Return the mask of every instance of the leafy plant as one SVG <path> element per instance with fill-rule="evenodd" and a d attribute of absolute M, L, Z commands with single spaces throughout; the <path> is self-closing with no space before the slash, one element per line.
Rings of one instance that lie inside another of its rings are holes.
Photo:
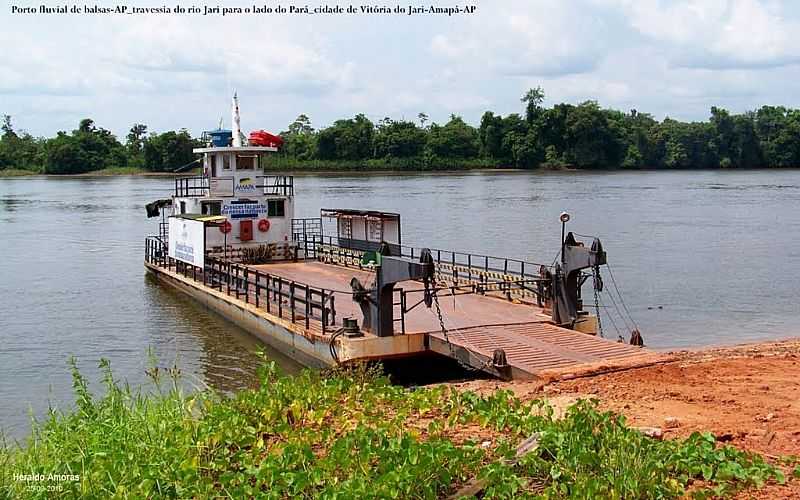
<path fill-rule="evenodd" d="M 705 489 L 693 491 L 698 496 L 720 494 L 783 479 L 781 472 L 760 457 L 727 446 L 719 448 L 711 435 L 696 434 L 683 441 L 655 441 L 626 426 L 623 417 L 598 410 L 595 401 L 579 401 L 560 419 L 544 401 L 524 402 L 503 389 L 486 396 L 445 386 L 410 389 L 392 385 L 377 368 L 360 365 L 332 371 L 303 373 L 292 377 L 280 376 L 271 363 L 260 369 L 260 387 L 224 397 L 205 389 L 188 395 L 181 391 L 180 372 L 176 367 L 148 369 L 154 384 L 151 391 L 134 390 L 114 379 L 108 363 L 102 360 L 104 396 L 95 397 L 72 360 L 71 364 L 76 404 L 71 412 L 52 411 L 44 421 L 35 423 L 27 445 L 4 446 L 0 453 L 0 497 L 176 498 L 241 497 L 287 498 L 437 498 L 450 495 L 474 478 L 484 482 L 483 498 L 674 498 L 683 495 L 693 482 L 701 479 Z M 13 479 L 14 474 L 75 474 L 79 480 L 61 482 L 59 491 L 26 490 L 30 483 Z M 516 444 L 535 433 L 540 434 L 538 449 L 518 459 L 515 455 Z"/>

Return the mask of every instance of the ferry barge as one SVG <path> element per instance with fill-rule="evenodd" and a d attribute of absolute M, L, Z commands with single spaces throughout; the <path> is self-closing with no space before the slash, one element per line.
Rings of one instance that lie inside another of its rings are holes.
<path fill-rule="evenodd" d="M 591 276 L 596 286 L 602 286 L 598 271 L 607 259 L 600 240 L 583 243 L 565 229 L 569 216 L 563 213 L 561 259 L 551 266 L 507 258 L 406 245 L 402 239 L 400 213 L 345 208 L 321 208 L 319 217 L 295 218 L 295 183 L 291 175 L 263 175 L 265 156 L 276 153 L 281 139 L 262 131 L 251 134 L 248 142 L 239 129 L 238 104 L 234 95 L 232 132 L 220 129 L 207 133 L 208 145 L 194 150 L 202 159 L 203 175 L 176 178 L 172 197 L 148 204 L 148 216 L 162 215 L 158 234 L 145 237 L 145 268 L 161 281 L 186 293 L 267 343 L 309 367 L 327 367 L 354 361 L 437 355 L 453 358 L 466 367 L 508 380 L 577 374 L 583 371 L 639 366 L 659 361 L 662 356 L 637 346 L 598 337 L 598 318 L 584 309 L 580 291 Z"/>

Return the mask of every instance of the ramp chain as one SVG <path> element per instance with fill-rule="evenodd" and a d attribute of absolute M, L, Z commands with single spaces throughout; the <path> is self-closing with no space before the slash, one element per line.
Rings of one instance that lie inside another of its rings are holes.
<path fill-rule="evenodd" d="M 468 371 L 475 372 L 482 371 L 490 365 L 490 361 L 487 357 L 487 361 L 480 367 L 474 367 L 463 361 L 456 355 L 452 342 L 450 341 L 448 331 L 444 323 L 443 316 L 438 298 L 437 290 L 435 288 L 431 293 L 431 294 L 436 311 L 441 331 L 450 351 L 451 357 L 456 360 L 461 367 Z M 469 352 L 474 353 L 474 351 L 465 346 L 462 347 Z"/>
<path fill-rule="evenodd" d="M 600 315 L 599 292 L 603 287 L 602 279 L 600 276 L 599 266 L 595 266 L 593 270 L 593 283 L 594 299 L 596 311 L 596 315 L 598 326 L 599 334 L 601 338 L 605 338 Z"/>

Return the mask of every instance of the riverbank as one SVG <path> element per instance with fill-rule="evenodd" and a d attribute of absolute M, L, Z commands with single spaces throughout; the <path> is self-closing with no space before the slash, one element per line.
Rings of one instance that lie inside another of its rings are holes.
<path fill-rule="evenodd" d="M 135 167 L 118 167 L 77 174 L 47 174 L 40 172 L 18 169 L 10 169 L 0 170 L 0 178 L 9 177 L 26 177 L 37 176 L 53 178 L 70 178 L 124 176 L 149 177 L 171 177 L 194 174 L 198 176 L 201 172 L 200 169 L 196 169 L 180 173 L 168 172 L 154 172 Z"/>
<path fill-rule="evenodd" d="M 0 451 L 0 489 L 12 497 L 50 498 L 69 495 L 159 497 L 251 496 L 269 492 L 280 497 L 314 496 L 433 498 L 480 492 L 488 499 L 544 496 L 609 498 L 680 497 L 686 492 L 768 498 L 800 494 L 796 428 L 800 420 L 796 404 L 800 340 L 791 342 L 680 354 L 680 359 L 664 365 L 575 380 L 532 383 L 471 382 L 410 389 L 392 385 L 373 369 L 359 368 L 282 378 L 267 364 L 260 374 L 260 387 L 225 398 L 204 390 L 187 396 L 181 392 L 177 368 L 151 368 L 148 372 L 160 390 L 144 396 L 115 381 L 107 364 L 101 362 L 107 394 L 99 399 L 89 393 L 86 380 L 73 369 L 76 411 L 55 414 L 33 431 L 36 445 Z M 668 439 L 659 439 L 641 426 L 658 427 Z M 25 479 L 68 474 L 67 479 Z M 37 490 L 52 485 L 61 489 Z M 748 426 L 732 424 L 749 420 Z"/>
<path fill-rule="evenodd" d="M 661 169 L 657 168 L 607 168 L 581 169 L 570 166 L 541 166 L 534 168 L 516 168 L 505 166 L 496 166 L 479 161 L 473 162 L 466 162 L 462 165 L 433 167 L 434 168 L 395 166 L 380 160 L 373 164 L 358 162 L 332 162 L 312 161 L 307 163 L 295 162 L 288 162 L 284 165 L 265 168 L 264 172 L 270 174 L 278 173 L 292 175 L 319 175 L 324 176 L 347 175 L 422 175 L 429 174 L 436 175 L 472 173 L 552 172 L 593 173 L 654 172 L 665 172 L 734 171 L 743 172 L 765 170 L 779 171 L 798 170 L 800 167 L 776 167 L 727 169 L 719 168 L 696 169 L 692 168 Z M 177 173 L 171 172 L 155 172 L 135 167 L 118 167 L 77 174 L 46 174 L 42 172 L 20 169 L 10 169 L 0 170 L 0 178 L 40 176 L 58 178 L 120 176 L 169 177 L 192 175 L 201 175 L 202 170 L 198 168 Z"/>
<path fill-rule="evenodd" d="M 781 457 L 800 455 L 800 338 L 783 341 L 749 344 L 739 346 L 672 352 L 676 360 L 660 365 L 571 380 L 558 380 L 529 383 L 503 383 L 480 381 L 459 384 L 457 388 L 485 394 L 501 389 L 508 389 L 523 401 L 545 398 L 556 408 L 562 410 L 580 399 L 598 399 L 600 409 L 625 416 L 630 425 L 658 429 L 668 439 L 683 439 L 695 432 L 710 432 L 721 442 L 763 455 L 774 461 Z M 784 486 L 772 485 L 755 497 L 760 498 L 800 498 L 800 477 Z"/>
<path fill-rule="evenodd" d="M 28 170 L 20 169 L 2 169 L 0 172 L 0 178 L 13 177 L 22 177 L 42 175 L 41 173 Z"/>

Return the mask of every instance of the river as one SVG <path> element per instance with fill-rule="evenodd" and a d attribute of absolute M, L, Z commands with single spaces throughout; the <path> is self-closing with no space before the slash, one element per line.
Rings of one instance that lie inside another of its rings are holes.
<path fill-rule="evenodd" d="M 559 250 L 559 214 L 565 210 L 572 214 L 571 231 L 600 236 L 627 306 L 650 347 L 664 349 L 780 338 L 799 334 L 795 325 L 800 261 L 800 170 L 629 172 L 600 173 L 548 172 L 468 173 L 419 175 L 305 175 L 296 177 L 296 217 L 317 216 L 321 207 L 378 209 L 402 213 L 404 243 L 551 263 Z M 144 382 L 150 348 L 163 366 L 176 363 L 194 380 L 227 392 L 253 383 L 259 345 L 244 331 L 146 276 L 142 264 L 144 235 L 157 231 L 157 222 L 145 218 L 144 203 L 171 195 L 172 179 L 140 177 L 0 178 L 0 309 L 0 428 L 11 438 L 21 439 L 28 432 L 30 415 L 43 416 L 49 406 L 66 407 L 73 401 L 67 359 L 74 354 L 83 373 L 96 380 L 98 359 L 108 358 L 116 376 L 137 384 Z M 269 349 L 267 353 L 285 372 L 297 371 L 298 365 Z M 616 339 L 616 329 L 626 330 L 623 320 L 604 318 L 605 335 Z"/>

